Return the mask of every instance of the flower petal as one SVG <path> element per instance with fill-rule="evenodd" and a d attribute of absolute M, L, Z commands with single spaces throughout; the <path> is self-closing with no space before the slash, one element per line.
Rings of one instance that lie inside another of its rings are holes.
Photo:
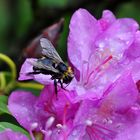
<path fill-rule="evenodd" d="M 112 12 L 108 10 L 104 10 L 102 16 L 102 18 L 98 20 L 102 28 L 102 30 L 105 30 L 112 24 L 116 21 L 116 19 Z"/>
<path fill-rule="evenodd" d="M 92 51 L 92 54 L 95 46 L 93 45 L 96 37 L 99 33 L 100 31 L 100 27 L 96 20 L 89 12 L 84 9 L 80 9 L 76 11 L 72 17 L 70 24 L 70 31 L 68 39 L 68 54 L 70 62 L 72 63 L 74 67 L 76 67 L 80 72 L 81 70 L 83 61 L 88 61 L 88 60 Z"/>
<path fill-rule="evenodd" d="M 70 94 L 70 92 L 66 92 L 68 91 L 62 89 L 58 87 L 58 97 L 57 97 L 54 89 L 54 85 L 47 85 L 42 91 L 40 96 L 36 104 L 36 107 L 40 108 L 39 110 L 43 109 L 45 114 L 46 112 L 46 117 L 49 112 L 49 116 L 54 115 L 52 116 L 56 116 L 57 120 L 61 121 L 62 123 L 63 117 L 63 113 L 65 116 L 64 112 L 65 114 L 65 108 L 67 111 L 67 116 L 68 118 L 72 116 L 73 116 L 77 109 L 78 105 L 72 105 L 71 102 L 66 94 Z"/>
<path fill-rule="evenodd" d="M 33 61 L 37 61 L 37 59 L 29 58 L 30 59 L 26 59 L 21 68 L 18 80 L 28 80 L 33 79 L 38 82 L 45 85 L 52 83 L 54 82 L 51 80 L 51 75 L 37 74 L 28 74 L 32 72 L 33 72 L 33 64 L 32 66 Z"/>
<path fill-rule="evenodd" d="M 140 48 L 140 44 L 139 46 L 140 42 L 140 31 L 137 31 L 135 35 L 135 39 L 131 46 L 127 49 L 129 50 L 126 50 L 126 54 L 129 59 L 134 59 L 138 57 L 140 57 L 140 50 L 139 52 Z"/>
<path fill-rule="evenodd" d="M 37 99 L 37 97 L 35 97 L 32 93 L 23 91 L 14 91 L 10 96 L 8 102 L 8 107 L 13 116 L 15 117 L 20 124 L 28 130 L 31 130 L 32 124 L 37 122 L 38 123 L 39 121 L 35 112 L 34 105 Z"/>
<path fill-rule="evenodd" d="M 134 41 L 135 33 L 138 29 L 139 26 L 138 25 L 133 19 L 125 18 L 123 19 L 119 19 L 114 22 L 106 31 L 99 36 L 96 42 L 96 46 L 98 46 L 100 51 L 105 54 L 109 56 L 111 55 L 119 60 L 120 59 L 122 58 L 124 52 L 132 43 Z"/>
<path fill-rule="evenodd" d="M 138 96 L 138 91 L 136 86 L 132 78 L 132 74 L 131 76 L 130 72 L 127 72 L 125 73 L 119 78 L 118 79 L 112 86 L 112 88 L 111 86 L 109 90 L 108 88 L 108 94 L 103 101 L 102 106 L 105 106 L 102 108 L 106 109 L 104 108 L 106 107 L 111 110 L 116 111 L 125 111 L 125 110 L 130 108 L 136 101 Z"/>
<path fill-rule="evenodd" d="M 6 130 L 2 132 L 0 132 L 0 140 L 29 140 L 25 135 L 19 132 L 15 132 L 9 129 Z"/>
<path fill-rule="evenodd" d="M 33 79 L 33 75 L 30 74 L 30 75 L 27 73 L 33 72 L 33 67 L 32 62 L 38 59 L 34 59 L 30 58 L 31 59 L 26 59 L 22 66 L 20 71 L 18 80 L 28 80 Z"/>

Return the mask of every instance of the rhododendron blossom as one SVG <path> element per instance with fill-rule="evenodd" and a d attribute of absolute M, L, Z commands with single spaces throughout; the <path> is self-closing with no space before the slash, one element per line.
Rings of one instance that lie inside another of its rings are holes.
<path fill-rule="evenodd" d="M 138 30 L 139 26 L 135 20 L 128 18 L 124 18 L 118 19 L 108 10 L 103 11 L 102 17 L 98 20 L 93 17 L 89 12 L 84 9 L 78 9 L 73 15 L 70 22 L 70 30 L 68 40 L 68 56 L 70 64 L 75 74 L 74 78 L 64 91 L 58 84 L 58 96 L 55 94 L 53 82 L 50 78 L 50 75 L 37 74 L 35 75 L 28 75 L 28 73 L 33 71 L 32 61 L 38 60 L 34 58 L 26 59 L 21 69 L 19 80 L 33 79 L 45 85 L 39 97 L 35 96 L 31 93 L 26 91 L 14 91 L 9 98 L 8 107 L 12 114 L 23 127 L 29 131 L 32 138 L 34 140 L 34 132 L 43 134 L 43 140 L 140 140 L 140 115 L 139 92 L 135 83 L 140 80 L 140 31 Z"/>
<path fill-rule="evenodd" d="M 139 38 L 140 36 L 138 28 L 139 28 L 137 22 L 132 19 L 128 18 L 116 19 L 114 15 L 108 10 L 103 11 L 102 18 L 98 20 L 93 17 L 90 13 L 83 9 L 78 9 L 80 10 L 76 11 L 72 17 L 70 24 L 70 31 L 68 39 L 68 53 L 69 59 L 75 71 L 75 79 L 71 83 L 70 89 L 74 90 L 77 95 L 77 99 L 76 100 L 88 98 L 98 99 L 102 98 L 102 97 L 106 89 L 119 78 L 124 71 L 130 70 L 135 81 L 139 79 L 140 75 L 138 69 L 140 65 L 139 60 L 139 53 L 135 54 L 130 59 L 130 52 L 132 56 L 132 51 L 129 50 L 135 47 L 135 51 L 139 49 Z"/>
<path fill-rule="evenodd" d="M 44 134 L 47 140 L 48 137 L 52 137 L 52 139 L 53 139 L 57 138 L 57 134 L 58 135 L 64 134 L 59 138 L 60 140 L 64 138 L 67 128 L 66 130 L 64 129 L 66 125 L 70 125 L 74 117 L 76 111 L 79 105 L 77 104 L 72 104 L 69 100 L 65 94 L 70 94 L 60 89 L 59 91 L 59 95 L 57 98 L 52 84 L 51 86 L 46 86 L 42 91 L 39 97 L 34 96 L 32 93 L 23 91 L 14 91 L 10 97 L 9 100 L 8 107 L 10 111 L 20 124 L 29 131 L 32 136 L 33 134 L 31 133 L 36 132 L 40 132 Z"/>

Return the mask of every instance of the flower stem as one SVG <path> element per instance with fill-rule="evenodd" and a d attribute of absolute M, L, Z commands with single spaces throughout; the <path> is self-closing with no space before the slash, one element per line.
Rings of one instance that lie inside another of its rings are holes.
<path fill-rule="evenodd" d="M 5 86 L 6 86 L 6 82 L 4 73 L 0 73 L 0 90 L 4 90 Z"/>
<path fill-rule="evenodd" d="M 0 60 L 5 61 L 3 62 L 7 63 L 11 70 L 11 76 L 12 74 L 10 82 L 7 84 L 6 83 L 6 79 L 4 74 L 2 73 L 0 76 L 0 88 L 2 91 L 3 92 L 7 93 L 14 87 L 17 74 L 16 70 L 16 66 L 14 62 L 7 56 L 1 53 L 0 54 Z"/>
<path fill-rule="evenodd" d="M 0 54 L 0 59 L 7 63 L 11 70 L 12 74 L 12 79 L 15 80 L 17 75 L 16 68 L 16 66 L 14 62 L 7 56 L 1 53 Z"/>

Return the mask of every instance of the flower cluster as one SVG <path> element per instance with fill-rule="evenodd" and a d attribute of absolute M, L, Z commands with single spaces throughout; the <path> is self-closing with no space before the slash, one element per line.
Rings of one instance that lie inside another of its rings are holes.
<path fill-rule="evenodd" d="M 74 71 L 75 76 L 69 86 L 64 90 L 58 86 L 58 96 L 56 97 L 53 85 L 49 75 L 38 74 L 36 75 L 26 75 L 33 70 L 31 63 L 34 59 L 27 59 L 21 69 L 19 80 L 33 79 L 45 85 L 39 97 L 34 96 L 32 93 L 23 91 L 14 91 L 9 98 L 8 107 L 11 113 L 24 128 L 28 130 L 31 135 L 32 139 L 34 139 L 34 133 L 41 133 L 43 140 L 140 140 L 140 110 L 139 93 L 136 84 L 138 80 L 140 80 L 140 33 L 137 22 L 129 18 L 116 19 L 112 12 L 108 10 L 103 11 L 102 17 L 98 20 L 93 17 L 89 12 L 84 9 L 79 9 L 73 14 L 70 24 L 70 30 L 68 40 L 68 56 L 70 64 Z"/>

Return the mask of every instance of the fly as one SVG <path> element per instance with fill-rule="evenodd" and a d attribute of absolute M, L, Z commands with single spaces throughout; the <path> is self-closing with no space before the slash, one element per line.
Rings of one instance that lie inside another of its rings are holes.
<path fill-rule="evenodd" d="M 40 40 L 40 44 L 42 49 L 42 53 L 43 57 L 38 59 L 39 60 L 35 61 L 32 63 L 33 67 L 33 72 L 29 73 L 30 74 L 40 74 L 51 75 L 51 79 L 54 80 L 55 92 L 57 95 L 57 84 L 60 83 L 62 89 L 63 88 L 64 90 L 63 83 L 68 84 L 71 82 L 74 76 L 73 72 L 70 66 L 67 66 L 63 61 L 57 52 L 52 44 L 49 40 L 45 38 L 41 38 Z"/>

